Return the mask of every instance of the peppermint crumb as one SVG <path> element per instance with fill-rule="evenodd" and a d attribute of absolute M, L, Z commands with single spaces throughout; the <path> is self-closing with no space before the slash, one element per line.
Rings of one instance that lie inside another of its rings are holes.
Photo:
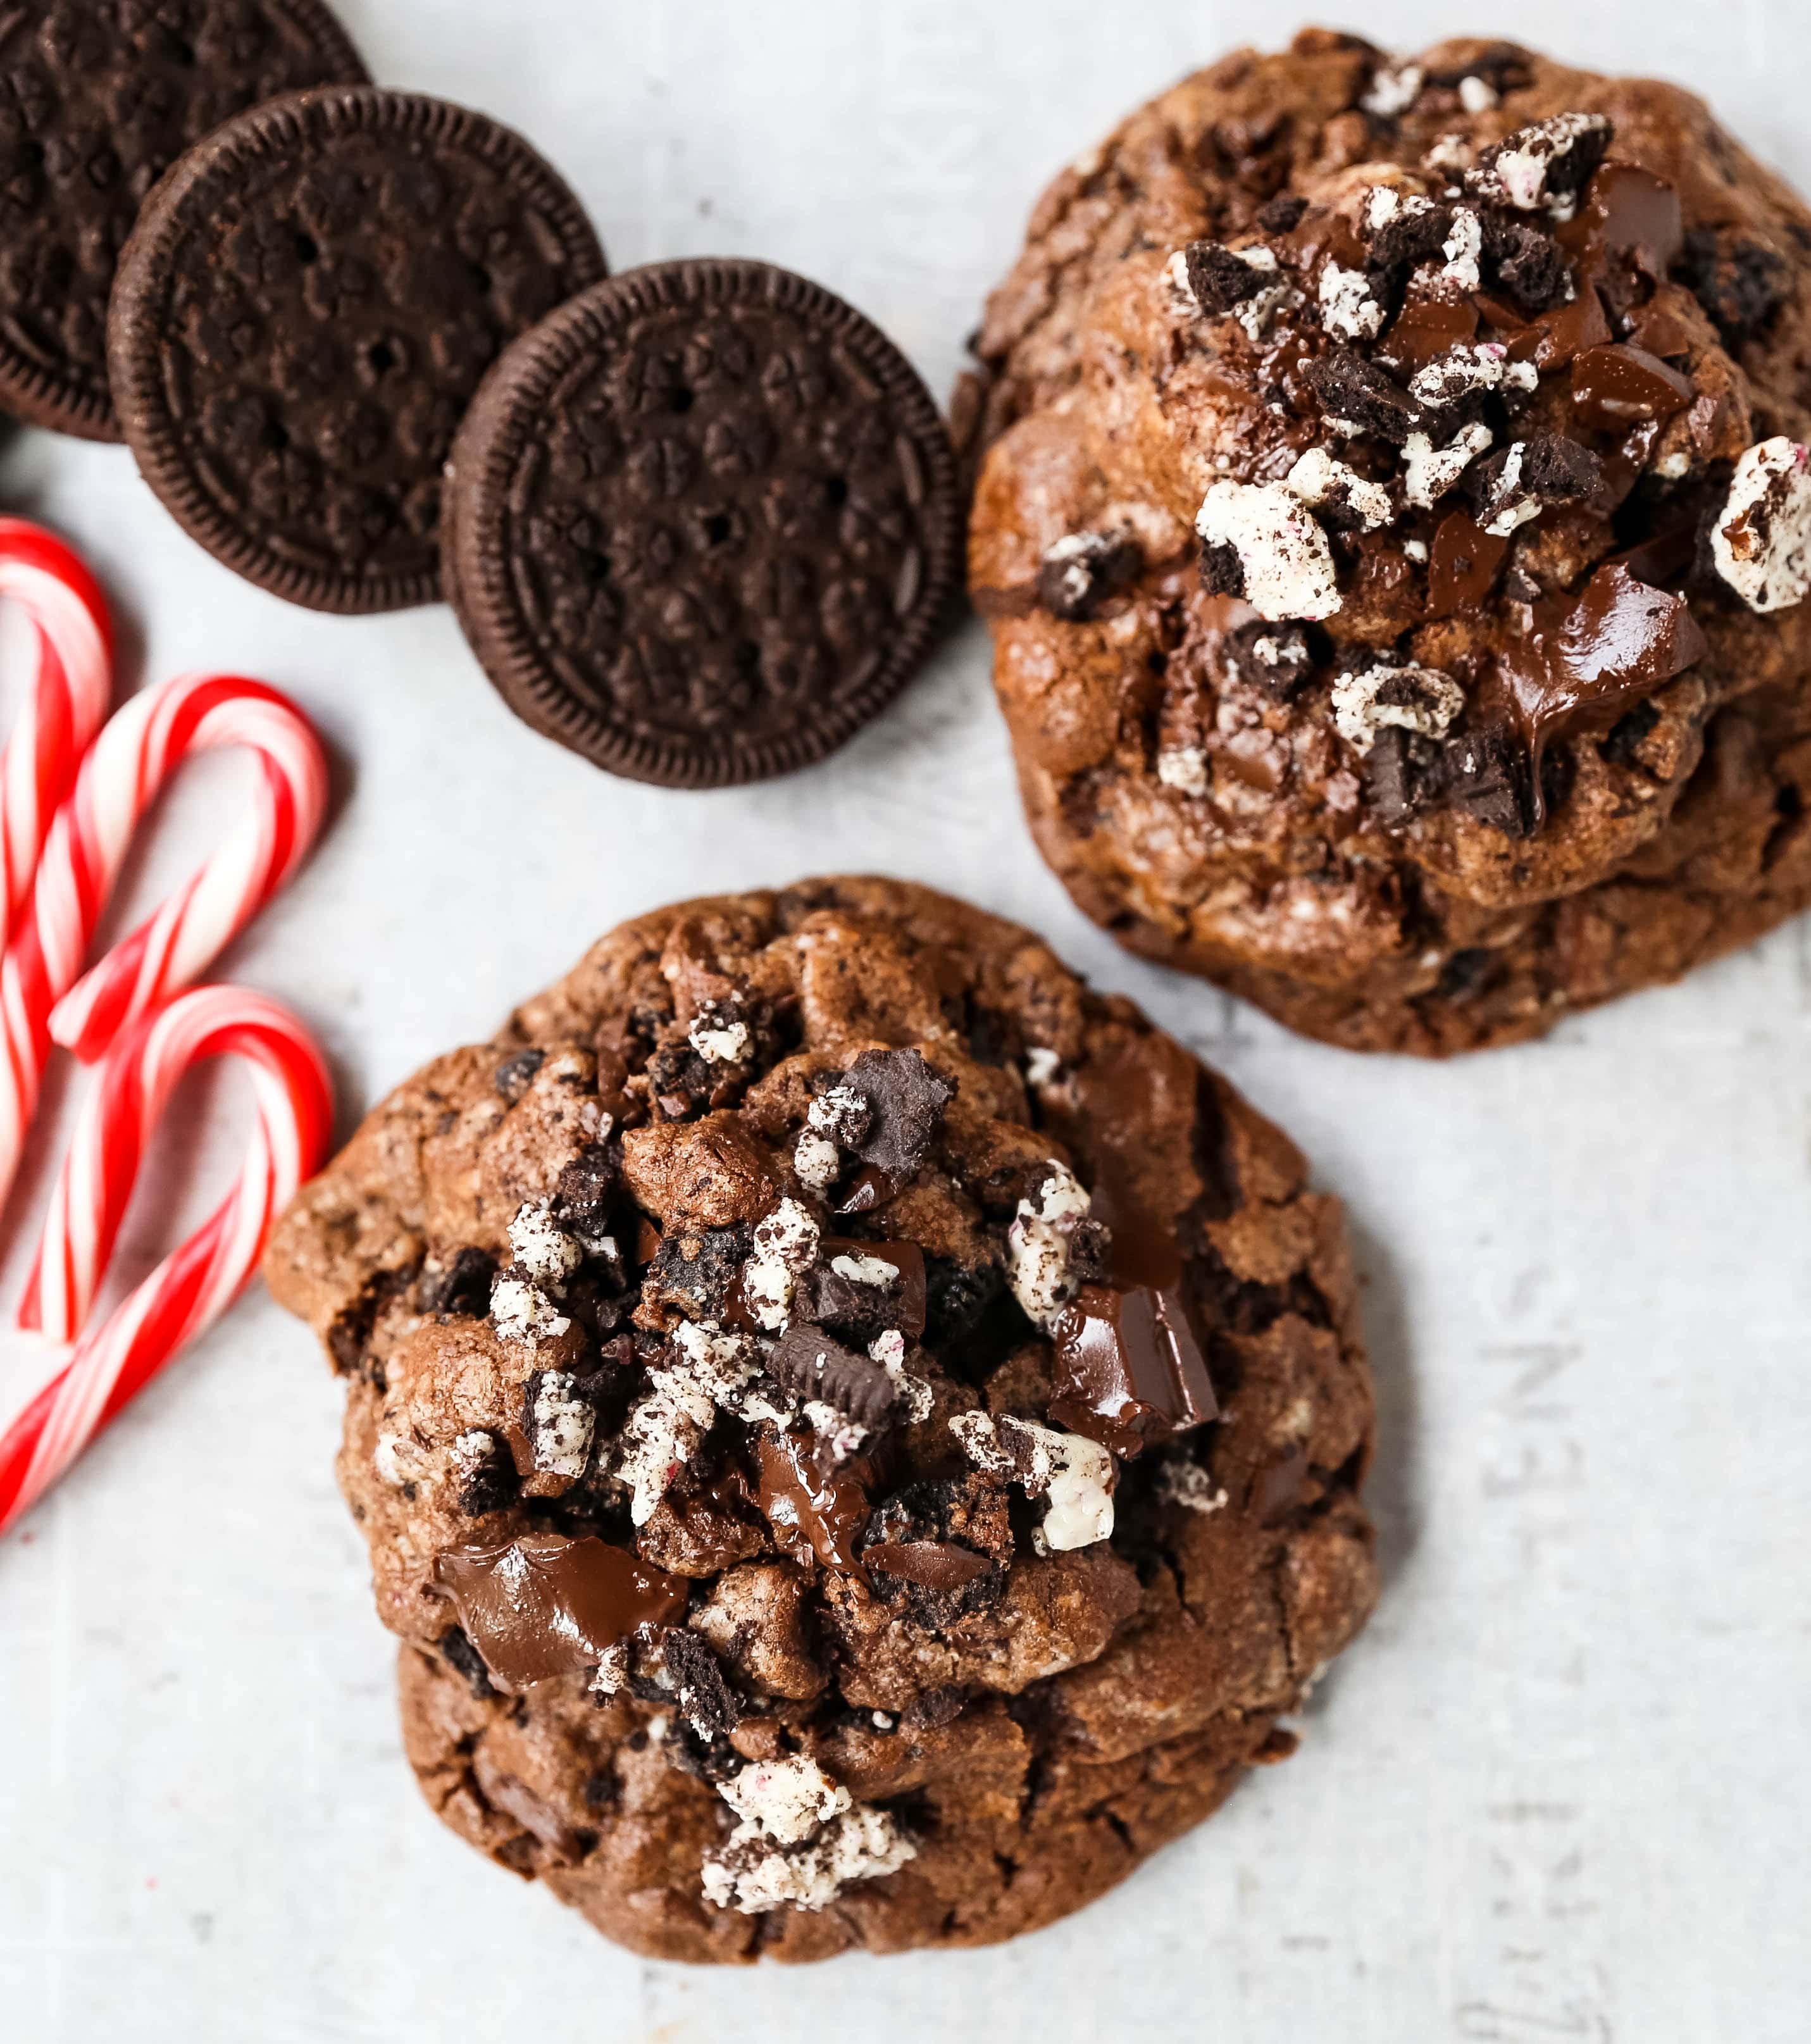
<path fill-rule="evenodd" d="M 1457 90 L 1460 104 L 1467 113 L 1475 116 L 1494 110 L 1499 102 L 1499 94 L 1485 79 L 1475 75 L 1468 75 L 1460 79 Z"/>
<path fill-rule="evenodd" d="M 1205 797 L 1209 786 L 1206 752 L 1199 747 L 1188 746 L 1161 749 L 1157 758 L 1157 778 L 1163 785 L 1191 797 Z"/>

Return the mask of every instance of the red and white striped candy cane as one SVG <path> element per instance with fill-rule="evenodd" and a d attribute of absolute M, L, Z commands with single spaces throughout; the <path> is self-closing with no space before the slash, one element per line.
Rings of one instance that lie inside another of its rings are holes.
<path fill-rule="evenodd" d="M 256 1119 L 244 1170 L 233 1189 L 211 1217 L 77 1347 L 68 1364 L 0 1437 L 0 1531 L 4 1531 L 58 1480 L 96 1435 L 148 1381 L 228 1308 L 254 1274 L 277 1216 L 324 1157 L 332 1120 L 330 1085 L 321 1055 L 299 1020 L 275 1002 L 237 987 L 205 987 L 187 993 L 136 1027 L 109 1054 L 82 1110 L 64 1178 L 79 1180 L 95 1204 L 90 1224 L 106 1257 L 159 1117 L 181 1077 L 200 1061 L 228 1055 L 247 1059 L 255 1090 Z"/>
<path fill-rule="evenodd" d="M 328 775 L 319 740 L 303 715 L 274 689 L 247 678 L 195 674 L 135 697 L 105 726 L 82 763 L 73 794 L 57 815 L 44 847 L 31 901 L 0 964 L 0 1199 L 15 1178 L 52 1039 L 91 1060 L 118 1034 L 199 975 L 290 877 L 317 836 L 325 807 Z M 138 822 L 175 768 L 192 752 L 240 744 L 258 755 L 261 774 L 251 811 L 201 869 L 78 983 L 85 956 Z"/>
<path fill-rule="evenodd" d="M 23 521 L 0 517 L 0 598 L 17 602 L 32 619 L 38 644 L 38 667 L 32 693 L 0 757 L 0 943 L 4 943 L 29 892 L 40 853 L 53 817 L 75 782 L 80 761 L 106 716 L 113 685 L 111 619 L 102 591 L 82 561 L 54 535 Z"/>

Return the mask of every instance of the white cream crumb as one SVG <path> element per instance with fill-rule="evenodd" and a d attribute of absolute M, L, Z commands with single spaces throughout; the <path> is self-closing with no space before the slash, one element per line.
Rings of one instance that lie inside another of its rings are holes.
<path fill-rule="evenodd" d="M 1457 89 L 1460 106 L 1468 113 L 1475 116 L 1494 110 L 1499 102 L 1499 94 L 1487 80 L 1475 75 L 1468 75 L 1460 79 Z"/>
<path fill-rule="evenodd" d="M 1520 493 L 1527 443 L 1517 441 L 1506 452 L 1501 475 L 1497 480 L 1493 494 L 1501 499 L 1501 507 L 1482 528 L 1487 533 L 1496 537 L 1508 537 L 1525 524 L 1538 517 L 1544 505 L 1539 497 Z"/>
<path fill-rule="evenodd" d="M 1331 698 L 1336 727 L 1341 736 L 1361 755 L 1369 755 L 1382 728 L 1394 726 L 1432 738 L 1441 738 L 1465 705 L 1464 693 L 1450 677 L 1437 670 L 1413 666 L 1401 667 L 1376 667 L 1361 674 L 1342 673 L 1333 683 Z"/>
<path fill-rule="evenodd" d="M 1117 1476 L 1112 1455 L 1102 1443 L 1011 1416 L 973 1412 L 953 1416 L 949 1425 L 976 1467 L 1018 1482 L 1029 1499 L 1048 1498 L 1049 1503 L 1038 1535 L 1042 1546 L 1050 1551 L 1069 1551 L 1109 1539 L 1114 1528 L 1113 1491 Z"/>
<path fill-rule="evenodd" d="M 549 1370 L 543 1374 L 537 1387 L 531 1414 L 534 1466 L 538 1470 L 575 1481 L 583 1475 L 593 1442 L 597 1416 L 590 1404 L 577 1395 L 577 1380 L 567 1372 Z"/>
<path fill-rule="evenodd" d="M 1762 614 L 1796 605 L 1811 593 L 1811 450 L 1784 436 L 1778 436 L 1747 448 L 1737 461 L 1726 500 L 1712 530 L 1713 555 L 1718 572 L 1752 610 Z"/>
<path fill-rule="evenodd" d="M 1383 65 L 1375 71 L 1360 103 L 1363 110 L 1381 120 L 1393 120 L 1413 106 L 1421 93 L 1424 75 L 1421 67 L 1411 63 Z"/>
<path fill-rule="evenodd" d="M 798 1135 L 793 1154 L 794 1169 L 801 1183 L 815 1191 L 823 1192 L 833 1185 L 842 1169 L 841 1154 L 836 1143 L 808 1128 Z"/>
<path fill-rule="evenodd" d="M 507 1231 L 516 1266 L 535 1282 L 557 1290 L 577 1269 L 583 1256 L 580 1243 L 554 1222 L 547 1201 L 527 1203 L 520 1207 Z"/>
<path fill-rule="evenodd" d="M 420 1445 L 410 1435 L 386 1431 L 380 1435 L 372 1455 L 373 1467 L 382 1481 L 392 1488 L 401 1489 L 407 1485 L 421 1481 L 427 1473 L 426 1458 Z"/>
<path fill-rule="evenodd" d="M 888 1287 L 897 1283 L 900 1274 L 898 1267 L 884 1258 L 858 1254 L 841 1254 L 832 1258 L 831 1266 L 833 1272 L 850 1281 L 872 1286 Z"/>
<path fill-rule="evenodd" d="M 742 1266 L 743 1299 L 761 1326 L 772 1332 L 783 1329 L 789 1320 L 796 1280 L 815 1260 L 821 1235 L 818 1224 L 804 1207 L 793 1199 L 785 1198 L 755 1227 L 752 1254 Z"/>
<path fill-rule="evenodd" d="M 453 1443 L 449 1458 L 454 1472 L 462 1481 L 469 1481 L 487 1467 L 498 1452 L 500 1444 L 496 1435 L 484 1429 L 470 1429 L 459 1435 Z"/>
<path fill-rule="evenodd" d="M 817 1828 L 851 1808 L 853 1800 L 846 1788 L 832 1781 L 815 1763 L 804 1756 L 750 1763 L 721 1785 L 719 1793 L 742 1820 L 754 1823 L 762 1835 L 786 1845 L 801 1842 Z"/>
<path fill-rule="evenodd" d="M 1388 489 L 1367 478 L 1321 447 L 1307 449 L 1298 459 L 1284 480 L 1285 486 L 1310 508 L 1318 509 L 1330 502 L 1350 513 L 1366 531 L 1377 530 L 1393 522 L 1394 509 Z M 1269 664 L 1275 664 L 1275 641 L 1265 640 L 1257 643 L 1270 648 Z"/>
<path fill-rule="evenodd" d="M 1373 338 L 1381 331 L 1386 309 L 1376 297 L 1364 272 L 1345 268 L 1330 259 L 1323 267 L 1318 295 L 1324 326 L 1338 337 L 1353 341 Z"/>
<path fill-rule="evenodd" d="M 1477 423 L 1463 428 L 1446 448 L 1435 448 L 1428 434 L 1418 432 L 1408 434 L 1402 450 L 1405 467 L 1405 494 L 1410 505 L 1429 509 L 1456 484 L 1470 463 L 1491 446 L 1493 436 L 1487 426 Z"/>
<path fill-rule="evenodd" d="M 571 1323 L 539 1286 L 511 1271 L 499 1274 L 493 1282 L 490 1303 L 491 1318 L 500 1337 L 533 1346 L 543 1340 L 556 1339 L 567 1332 Z"/>
<path fill-rule="evenodd" d="M 1191 797 L 1204 797 L 1209 786 L 1206 753 L 1200 747 L 1168 747 L 1160 751 L 1157 761 L 1157 777 L 1162 785 Z"/>
<path fill-rule="evenodd" d="M 1445 280 L 1461 293 L 1475 292 L 1481 286 L 1482 226 L 1478 214 L 1469 208 L 1456 209 L 1450 233 L 1441 246 L 1445 263 L 1440 274 Z"/>
<path fill-rule="evenodd" d="M 1294 494 L 1281 485 L 1251 485 L 1222 481 L 1210 486 L 1196 519 L 1197 532 L 1206 543 L 1230 547 L 1237 555 L 1243 574 L 1246 598 L 1263 617 L 1273 622 L 1291 620 L 1318 620 L 1339 610 L 1341 602 L 1328 536 Z"/>
<path fill-rule="evenodd" d="M 1461 175 L 1471 165 L 1475 155 L 1468 138 L 1460 133 L 1450 131 L 1437 137 L 1422 158 L 1424 168 L 1452 177 Z"/>
<path fill-rule="evenodd" d="M 934 1395 L 928 1381 L 908 1371 L 906 1367 L 907 1347 L 904 1335 L 896 1329 L 883 1330 L 869 1345 L 869 1356 L 884 1369 L 899 1395 L 900 1412 L 907 1424 L 919 1424 L 928 1417 L 934 1405 Z"/>
<path fill-rule="evenodd" d="M 616 1696 L 626 1687 L 629 1678 L 630 1642 L 627 1637 L 615 1642 L 601 1655 L 591 1687 L 597 1694 L 607 1697 Z"/>
<path fill-rule="evenodd" d="M 858 1804 L 804 1843 L 788 1847 L 762 1838 L 757 1827 L 749 1822 L 739 1825 L 722 1848 L 705 1856 L 700 1873 L 704 1894 L 715 1905 L 754 1914 L 788 1904 L 809 1911 L 822 1910 L 856 1883 L 892 1873 L 916 1856 L 918 1847 L 900 1828 L 889 1812 Z"/>
<path fill-rule="evenodd" d="M 1055 1050 L 1038 1045 L 1028 1049 L 1025 1058 L 1026 1075 L 1028 1083 L 1034 1089 L 1040 1090 L 1050 1085 L 1055 1080 L 1061 1067 L 1061 1060 Z"/>
<path fill-rule="evenodd" d="M 1664 455 L 1655 465 L 1655 473 L 1663 479 L 1671 481 L 1679 480 L 1690 472 L 1691 457 L 1684 449 L 1675 449 Z"/>
<path fill-rule="evenodd" d="M 693 1021 L 688 1033 L 688 1041 L 693 1051 L 707 1063 L 735 1063 L 746 1058 L 751 1047 L 751 1037 L 747 1024 L 739 1020 L 720 1021 L 708 1011 Z"/>
<path fill-rule="evenodd" d="M 1034 1199 L 1022 1199 L 1007 1236 L 1008 1279 L 1015 1297 L 1034 1323 L 1050 1330 L 1061 1311 L 1077 1288 L 1072 1274 L 1067 1234 L 1060 1224 L 1085 1215 L 1091 1210 L 1088 1195 L 1066 1167 L 1053 1159 Z"/>
<path fill-rule="evenodd" d="M 1158 1499 L 1206 1516 L 1226 1508 L 1230 1501 L 1227 1492 L 1214 1483 L 1207 1471 L 1191 1460 L 1173 1459 L 1163 1463 L 1157 1470 L 1155 1488 Z"/>
<path fill-rule="evenodd" d="M 1402 551 L 1406 558 L 1418 564 L 1426 565 L 1429 559 L 1429 551 L 1427 543 L 1418 540 L 1410 539 L 1402 544 Z"/>
<path fill-rule="evenodd" d="M 802 1408 L 802 1416 L 814 1431 L 822 1447 L 827 1448 L 834 1461 L 840 1462 L 861 1452 L 869 1437 L 868 1427 L 846 1417 L 833 1407 L 820 1400 L 808 1400 Z"/>

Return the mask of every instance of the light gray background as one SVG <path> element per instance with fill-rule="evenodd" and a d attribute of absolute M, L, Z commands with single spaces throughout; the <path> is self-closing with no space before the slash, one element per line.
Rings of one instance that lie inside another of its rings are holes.
<path fill-rule="evenodd" d="M 526 2032 L 605 2040 L 1212 2038 L 1215 2042 L 1802 2039 L 1808 2028 L 1807 1482 L 1811 929 L 1802 924 L 1679 988 L 1566 1024 L 1546 1045 L 1439 1069 L 1318 1049 L 1206 989 L 1125 959 L 1072 911 L 1024 837 L 974 628 L 883 720 L 819 771 L 746 793 L 689 798 L 609 780 L 513 723 L 480 679 L 445 611 L 337 622 L 281 605 L 208 562 L 155 507 L 123 452 L 27 434 L 0 458 L 0 505 L 52 520 L 90 551 L 129 623 L 132 685 L 194 665 L 240 665 L 295 692 L 337 748 L 345 801 L 313 867 L 229 961 L 233 975 L 294 1002 L 323 1035 L 351 1112 L 448 1044 L 482 1035 L 616 919 L 683 894 L 831 870 L 884 869 L 952 888 L 1035 924 L 1103 986 L 1130 991 L 1290 1128 L 1349 1204 L 1365 1270 L 1384 1433 L 1376 1486 L 1387 1594 L 1371 1631 L 1315 1699 L 1301 1754 L 1084 1916 L 1000 1951 L 726 1977 L 639 1963 L 456 1842 L 421 1805 L 397 1748 L 389 1646 L 369 1611 L 363 1554 L 330 1477 L 340 1400 L 305 1332 L 258 1294 L 149 1394 L 0 1555 L 0 2034 L 23 2044 L 487 2040 Z M 898 336 L 938 393 L 1046 177 L 1149 94 L 1238 40 L 1287 36 L 1292 17 L 1186 0 L 342 0 L 378 77 L 472 102 L 531 134 L 589 202 L 616 266 L 699 252 L 772 257 L 822 279 Z M 1405 48 L 1470 25 L 1700 86 L 1759 153 L 1810 184 L 1811 10 L 1786 0 L 1528 0 L 1498 14 L 1438 5 L 1354 6 L 1349 23 Z M 188 1092 L 167 1161 L 129 1225 L 125 1262 L 139 1275 L 229 1171 L 242 1103 L 230 1079 Z M 157 836 L 140 895 L 185 866 L 246 769 L 226 759 L 192 769 Z M 44 1361 L 16 1335 L 0 1345 L 0 1402 L 23 1398 Z M 27 1209 L 18 1204 L 3 1300 L 15 1295 Z"/>

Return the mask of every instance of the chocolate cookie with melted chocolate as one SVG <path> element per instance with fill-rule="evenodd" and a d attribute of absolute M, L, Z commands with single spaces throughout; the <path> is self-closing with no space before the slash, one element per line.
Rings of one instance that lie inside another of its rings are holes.
<path fill-rule="evenodd" d="M 833 878 L 665 909 L 617 930 L 489 1043 L 442 1057 L 387 1100 L 281 1223 L 267 1266 L 276 1295 L 316 1327 L 348 1392 L 340 1480 L 368 1543 L 380 1616 L 400 1639 L 405 1738 L 424 1792 L 455 1831 L 650 1956 L 735 1962 L 995 1942 L 1076 1909 L 1219 1804 L 1250 1765 L 1281 1757 L 1276 1722 L 1364 1621 L 1377 1585 L 1360 1487 L 1372 1448 L 1372 1400 L 1341 1219 L 1286 1139 L 1126 1001 L 1095 996 L 1031 934 L 921 888 Z"/>
<path fill-rule="evenodd" d="M 1811 213 L 1682 91 L 1576 71 L 1508 44 L 1460 39 L 1399 60 L 1352 36 L 1307 30 L 1279 56 L 1239 51 L 1164 94 L 1059 180 L 1039 207 L 1023 256 L 990 304 L 961 405 L 975 467 L 970 582 L 995 636 L 995 674 L 1036 840 L 1080 905 L 1132 949 L 1226 984 L 1302 1031 L 1350 1047 L 1445 1054 L 1536 1035 L 1575 1009 L 1686 972 L 1811 903 L 1811 386 L 1806 380 Z"/>

